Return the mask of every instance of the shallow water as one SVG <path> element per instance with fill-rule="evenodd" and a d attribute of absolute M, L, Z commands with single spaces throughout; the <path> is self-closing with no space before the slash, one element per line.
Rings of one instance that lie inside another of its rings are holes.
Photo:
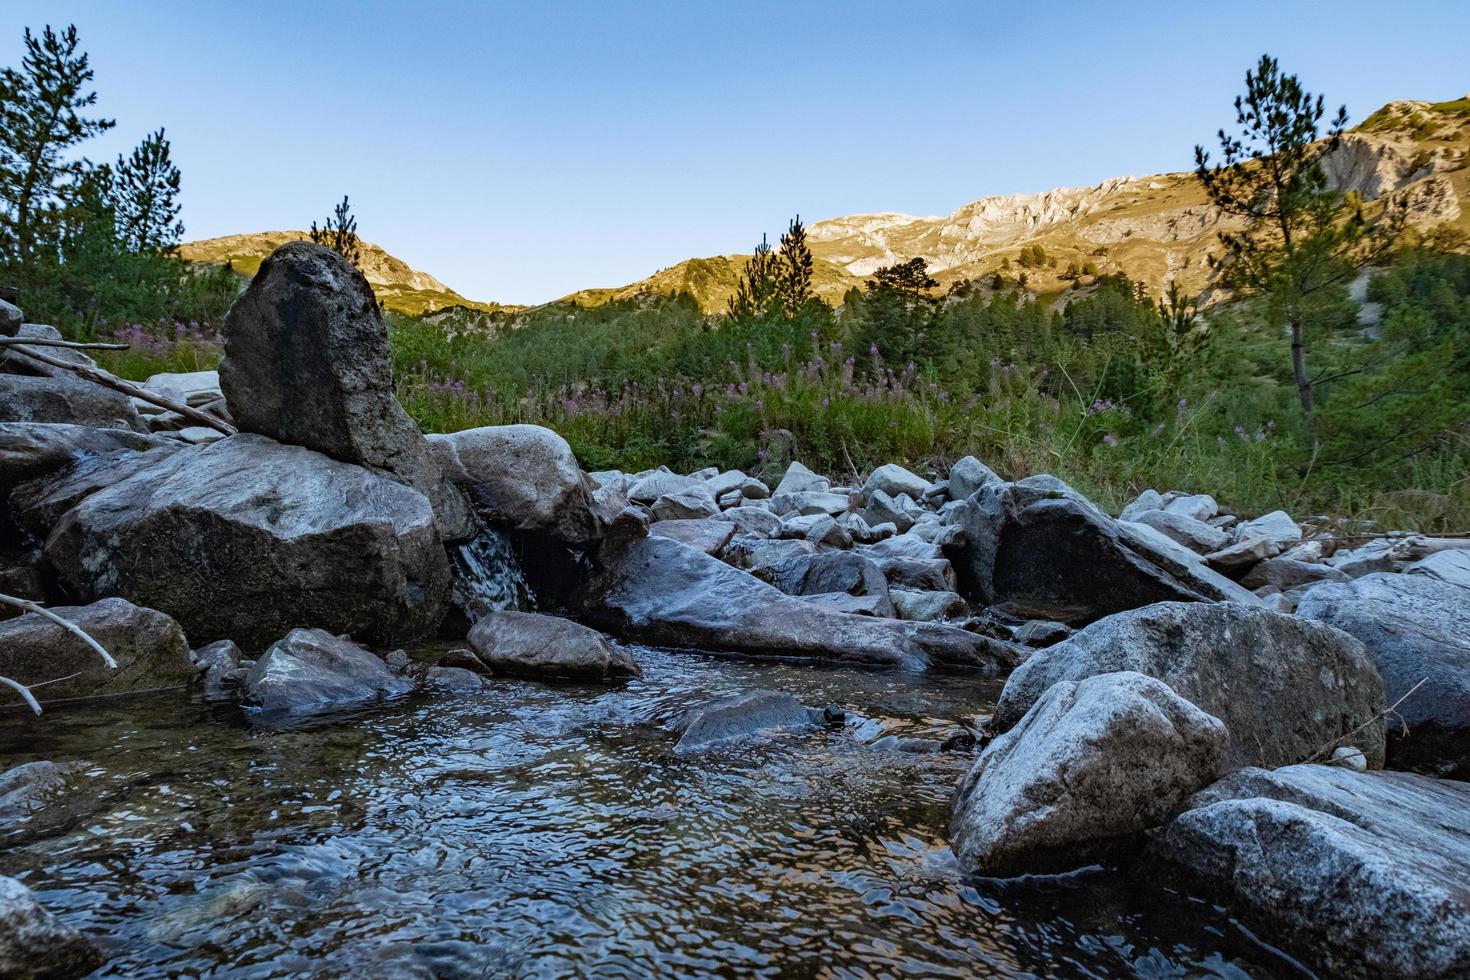
<path fill-rule="evenodd" d="M 56 710 L 41 722 L 0 714 L 0 762 L 85 759 L 95 765 L 87 812 L 0 834 L 0 872 L 21 878 L 68 921 L 100 939 L 112 959 L 98 976 L 381 977 L 748 975 L 896 976 L 1287 976 L 1291 964 L 1256 945 L 1215 908 L 1109 871 L 1016 884 L 965 878 L 944 841 L 951 792 L 971 760 L 970 752 L 914 754 L 871 745 L 884 735 L 941 737 L 990 708 L 999 685 L 960 677 L 858 672 L 640 651 L 645 677 L 612 690 L 505 681 L 483 695 L 425 695 L 301 730 L 254 730 L 234 710 L 192 704 L 183 696 Z M 836 704 L 864 718 L 839 728 L 779 735 L 690 758 L 675 757 L 670 722 L 691 705 L 753 687 L 788 689 L 808 705 Z"/>

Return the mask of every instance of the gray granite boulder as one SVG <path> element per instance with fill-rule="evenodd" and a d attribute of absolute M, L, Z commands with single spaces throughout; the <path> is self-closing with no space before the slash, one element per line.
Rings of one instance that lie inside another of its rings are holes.
<path fill-rule="evenodd" d="M 491 613 L 480 619 L 470 631 L 468 641 L 478 659 L 494 672 L 539 678 L 608 682 L 641 674 L 636 662 L 626 650 L 610 642 L 599 632 L 566 619 L 534 613 L 503 611 Z"/>
<path fill-rule="evenodd" d="M 725 698 L 689 711 L 679 726 L 681 736 L 674 749 L 677 755 L 690 755 L 769 731 L 801 731 L 815 728 L 825 720 L 821 711 L 806 708 L 791 695 L 783 692 L 756 690 Z"/>
<path fill-rule="evenodd" d="M 295 629 L 269 647 L 249 671 L 245 681 L 245 704 L 267 716 L 303 716 L 366 705 L 410 693 L 413 683 L 393 672 L 380 658 L 360 646 L 319 629 Z"/>

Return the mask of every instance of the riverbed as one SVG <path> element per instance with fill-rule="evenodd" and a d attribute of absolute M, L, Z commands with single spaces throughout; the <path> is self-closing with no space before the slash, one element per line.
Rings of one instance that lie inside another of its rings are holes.
<path fill-rule="evenodd" d="M 607 689 L 504 680 L 477 694 L 428 694 L 295 728 L 256 727 L 237 708 L 193 703 L 181 692 L 56 709 L 40 720 L 0 713 L 0 768 L 36 759 L 90 763 L 84 794 L 21 831 L 0 827 L 0 872 L 20 878 L 66 921 L 95 937 L 111 959 L 96 976 L 387 977 L 802 975 L 1265 977 L 1301 975 L 1291 962 L 1256 942 L 1213 905 L 1113 870 L 1007 882 L 968 878 L 959 871 L 946 843 L 950 798 L 974 751 L 906 752 L 952 738 L 990 710 L 1001 685 L 971 677 L 847 670 L 637 650 L 644 677 Z M 687 709 L 720 696 L 759 688 L 787 690 L 809 706 L 844 708 L 848 722 L 803 733 L 779 733 L 686 757 L 674 754 L 675 724 Z"/>

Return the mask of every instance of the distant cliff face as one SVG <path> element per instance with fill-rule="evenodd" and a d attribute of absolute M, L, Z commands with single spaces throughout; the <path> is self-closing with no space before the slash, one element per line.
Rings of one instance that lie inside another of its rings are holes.
<path fill-rule="evenodd" d="M 377 245 L 362 241 L 358 265 L 379 300 L 387 309 L 414 315 L 430 313 L 455 305 L 485 311 L 503 309 L 499 305 L 468 300 L 427 273 L 415 270 Z M 309 239 L 309 234 L 301 231 L 266 231 L 255 233 L 233 235 L 187 243 L 180 247 L 180 255 L 189 261 L 216 264 L 230 263 L 235 271 L 246 277 L 254 276 L 264 258 L 285 242 Z"/>
<path fill-rule="evenodd" d="M 1014 276 L 1020 248 L 1040 244 L 1049 258 L 1046 267 L 1026 269 L 1029 288 L 1038 294 L 1057 293 L 1071 285 L 1060 277 L 1070 263 L 1091 263 L 1102 273 L 1121 272 L 1157 291 L 1173 279 L 1189 292 L 1204 289 L 1210 276 L 1209 257 L 1224 219 L 1209 204 L 1191 173 L 1171 173 L 1148 176 L 1111 178 L 1094 186 L 980 198 L 945 216 L 920 217 L 892 212 L 853 215 L 815 222 L 807 230 L 816 265 L 816 291 L 832 302 L 883 266 L 922 256 L 943 287 L 961 280 L 983 281 L 1008 261 Z M 1422 229 L 1444 225 L 1470 230 L 1465 202 L 1470 193 L 1470 103 L 1470 99 L 1447 103 L 1395 102 L 1383 107 L 1347 136 L 1326 163 L 1334 187 L 1360 192 L 1368 202 L 1390 195 L 1408 201 L 1411 223 Z M 573 294 L 582 303 L 656 293 L 689 292 L 708 311 L 723 309 L 748 255 L 691 259 L 628 286 Z"/>

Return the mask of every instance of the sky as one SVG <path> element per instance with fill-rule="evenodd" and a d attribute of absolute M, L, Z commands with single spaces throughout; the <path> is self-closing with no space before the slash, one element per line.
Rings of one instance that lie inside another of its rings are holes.
<path fill-rule="evenodd" d="M 748 251 L 765 231 L 774 240 L 794 213 L 808 221 L 874 210 L 943 215 L 978 197 L 1091 184 L 1111 176 L 1187 169 L 1195 146 L 1230 122 L 1245 70 L 1265 51 L 1359 121 L 1389 99 L 1455 99 L 1470 90 L 1470 4 L 1466 0 L 1194 3 L 794 2 L 439 2 L 0 0 L 0 64 L 19 64 L 24 26 L 75 24 L 94 63 L 100 110 L 118 125 L 86 150 L 93 159 L 113 159 L 158 126 L 166 127 L 182 177 L 186 239 L 309 226 L 348 193 L 363 236 L 474 300 L 544 302 L 583 287 L 624 285 L 689 257 Z"/>

